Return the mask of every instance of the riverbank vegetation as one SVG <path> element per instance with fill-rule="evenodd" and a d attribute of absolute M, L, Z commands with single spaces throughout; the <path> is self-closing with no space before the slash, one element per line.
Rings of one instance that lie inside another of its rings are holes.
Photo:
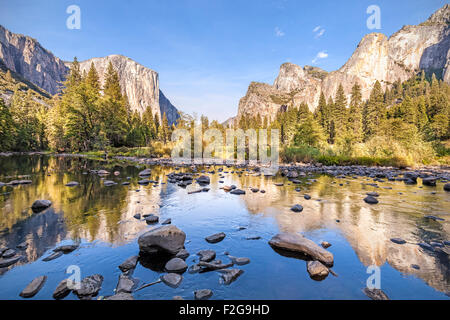
<path fill-rule="evenodd" d="M 404 166 L 418 164 L 450 164 L 450 105 L 450 86 L 434 76 L 427 77 L 423 72 L 407 81 L 394 83 L 384 91 L 380 83 L 376 82 L 367 101 L 362 101 L 361 86 L 354 84 L 349 99 L 345 96 L 343 86 L 339 85 L 336 96 L 327 98 L 322 94 L 313 114 L 304 102 L 298 106 L 290 102 L 271 118 L 267 117 L 242 115 L 235 124 L 236 129 L 279 129 L 281 151 L 280 158 L 281 162 L 317 162 L 329 165 L 387 165 Z M 107 152 L 109 156 L 169 157 L 173 146 L 170 140 L 172 131 L 177 128 L 183 128 L 192 132 L 196 123 L 202 123 L 203 130 L 215 128 L 225 132 L 225 126 L 202 115 L 200 119 L 181 113 L 177 123 L 170 125 L 165 115 L 153 114 L 151 106 L 141 114 L 130 109 L 127 98 L 120 86 L 118 73 L 110 63 L 102 86 L 93 63 L 88 72 L 81 72 L 79 64 L 75 58 L 68 78 L 62 85 L 61 94 L 42 100 L 37 99 L 32 90 L 24 90 L 23 85 L 18 85 L 8 72 L 2 77 L 2 81 L 9 84 L 11 93 L 15 87 L 9 107 L 0 98 L 0 151 L 44 151 L 82 153 L 101 158 Z"/>

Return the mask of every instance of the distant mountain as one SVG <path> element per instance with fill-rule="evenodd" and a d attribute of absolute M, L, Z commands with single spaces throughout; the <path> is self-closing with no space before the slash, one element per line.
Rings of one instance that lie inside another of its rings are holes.
<path fill-rule="evenodd" d="M 40 45 L 38 41 L 30 37 L 13 33 L 0 25 L 0 62 L 9 70 L 38 87 L 53 95 L 59 92 L 62 83 L 69 72 L 70 63 L 65 63 Z M 80 63 L 82 70 L 88 70 L 92 61 L 97 69 L 102 80 L 107 66 L 110 60 L 119 73 L 121 86 L 128 97 L 131 109 L 142 113 L 148 105 L 154 113 L 161 117 L 164 111 L 170 124 L 174 122 L 179 118 L 178 111 L 163 94 L 159 87 L 159 78 L 158 73 L 141 65 L 129 58 L 119 55 L 112 55 L 102 58 L 94 58 Z"/>
<path fill-rule="evenodd" d="M 428 20 L 418 26 L 405 26 L 389 38 L 379 33 L 372 33 L 365 36 L 358 45 L 352 56 L 339 70 L 328 73 L 318 68 L 307 66 L 303 67 L 290 63 L 286 63 L 281 66 L 279 74 L 273 85 L 254 82 L 250 84 L 246 95 L 239 102 L 237 121 L 244 115 L 254 116 L 258 114 L 265 117 L 273 118 L 281 107 L 291 105 L 296 106 L 305 101 L 312 111 L 317 107 L 321 91 L 326 98 L 335 96 L 339 84 L 343 85 L 346 96 L 350 97 L 351 89 L 356 82 L 361 86 L 363 100 L 368 98 L 374 84 L 378 79 L 384 88 L 391 85 L 397 80 L 405 81 L 423 69 L 428 75 L 435 73 L 438 78 L 450 83 L 450 6 L 447 4 L 432 15 Z"/>
<path fill-rule="evenodd" d="M 118 72 L 122 90 L 127 94 L 129 103 L 132 110 L 136 110 L 142 114 L 149 105 L 152 109 L 152 112 L 161 118 L 165 112 L 170 124 L 174 122 L 179 118 L 178 111 L 163 94 L 159 87 L 159 76 L 157 72 L 145 67 L 131 59 L 122 55 L 112 55 L 100 58 L 95 58 L 80 62 L 80 70 L 88 72 L 92 62 L 99 73 L 101 83 L 104 83 L 104 77 L 110 61 L 113 66 Z M 70 66 L 69 62 L 66 66 Z"/>

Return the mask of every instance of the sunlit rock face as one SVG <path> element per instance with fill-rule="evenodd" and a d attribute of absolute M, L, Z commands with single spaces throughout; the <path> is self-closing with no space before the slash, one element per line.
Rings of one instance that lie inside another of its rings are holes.
<path fill-rule="evenodd" d="M 303 68 L 291 63 L 286 63 L 281 66 L 279 74 L 273 85 L 251 83 L 245 97 L 240 100 L 237 118 L 247 115 L 253 116 L 257 114 L 266 117 L 273 118 L 279 109 L 291 106 L 298 107 L 300 103 L 306 102 L 312 112 L 317 106 L 321 91 L 327 98 L 336 96 L 338 87 L 341 83 L 349 100 L 352 86 L 357 83 L 361 86 L 363 100 L 368 99 L 375 82 L 379 81 L 384 89 L 391 86 L 397 80 L 404 81 L 423 70 L 429 75 L 433 74 L 450 84 L 450 29 L 449 24 L 450 8 L 448 4 L 435 12 L 426 22 L 416 26 L 405 26 L 389 38 L 379 33 L 372 33 L 365 36 L 360 42 L 349 60 L 338 70 L 328 73 L 320 69 L 307 66 Z"/>
<path fill-rule="evenodd" d="M 27 80 L 53 95 L 59 92 L 69 72 L 71 63 L 63 61 L 44 48 L 33 38 L 11 32 L 0 25 L 0 61 L 4 63 L 7 68 L 15 72 Z M 102 84 L 110 61 L 119 74 L 122 91 L 127 95 L 129 103 L 131 109 L 142 114 L 148 106 L 152 108 L 152 112 L 160 117 L 165 113 L 170 124 L 174 123 L 179 118 L 178 111 L 164 95 L 159 87 L 159 77 L 157 72 L 141 65 L 131 59 L 121 55 L 111 55 L 106 57 L 89 59 L 80 63 L 81 71 L 88 71 L 92 62 L 98 71 Z"/>
<path fill-rule="evenodd" d="M 58 93 L 60 82 L 64 81 L 68 70 L 63 61 L 56 57 L 49 51 L 44 48 L 33 38 L 19 34 L 12 33 L 0 25 L 0 60 L 5 64 L 7 68 L 19 74 L 29 81 L 41 88 L 52 94 Z"/>
<path fill-rule="evenodd" d="M 145 111 L 147 107 L 151 107 L 153 114 L 161 118 L 165 112 L 169 122 L 174 123 L 179 116 L 177 110 L 164 95 L 159 88 L 159 76 L 157 72 L 141 65 L 130 58 L 120 55 L 111 55 L 106 57 L 89 59 L 80 63 L 80 70 L 88 72 L 92 62 L 99 73 L 100 80 L 103 85 L 106 73 L 110 61 L 119 74 L 121 88 L 127 96 L 129 104 L 132 110 L 141 114 Z"/>

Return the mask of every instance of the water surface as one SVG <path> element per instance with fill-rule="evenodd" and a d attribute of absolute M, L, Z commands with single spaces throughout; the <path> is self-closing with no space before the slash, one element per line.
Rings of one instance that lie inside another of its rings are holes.
<path fill-rule="evenodd" d="M 148 166 L 153 170 L 150 179 L 159 183 L 140 187 L 138 174 L 145 166 L 92 161 L 84 158 L 37 156 L 0 157 L 0 181 L 5 183 L 22 178 L 32 180 L 32 184 L 0 187 L 0 247 L 14 248 L 25 240 L 29 245 L 25 251 L 18 250 L 25 258 L 14 266 L 0 270 L 0 299 L 20 299 L 19 294 L 32 279 L 45 274 L 48 278 L 43 288 L 33 299 L 52 299 L 52 293 L 60 281 L 68 277 L 65 270 L 72 265 L 79 266 L 83 277 L 98 273 L 105 276 L 100 296 L 113 295 L 121 271 L 117 268 L 126 258 L 138 254 L 137 238 L 142 233 L 159 225 L 150 226 L 132 217 L 137 213 L 158 215 L 162 221 L 168 218 L 187 235 L 186 249 L 192 254 L 185 260 L 189 266 L 198 261 L 197 252 L 203 249 L 213 249 L 222 261 L 227 262 L 226 250 L 233 256 L 251 258 L 251 264 L 237 267 L 245 271 L 232 285 L 220 284 L 218 272 L 196 274 L 184 273 L 181 285 L 176 290 L 161 283 L 134 293 L 134 299 L 170 299 L 177 295 L 193 300 L 193 290 L 210 288 L 214 293 L 212 299 L 368 299 L 362 291 L 368 278 L 367 266 L 380 266 L 382 290 L 392 299 L 449 299 L 450 283 L 450 256 L 422 249 L 417 243 L 450 240 L 450 195 L 444 191 L 442 183 L 434 187 L 407 185 L 399 181 L 378 183 L 378 188 L 366 184 L 374 181 L 366 177 L 337 178 L 324 175 L 313 175 L 302 178 L 302 184 L 294 185 L 282 176 L 271 177 L 257 176 L 252 171 L 216 166 L 211 178 L 210 192 L 187 194 L 200 187 L 194 183 L 185 189 L 167 182 L 167 175 L 175 168 L 160 166 Z M 268 241 L 279 232 L 301 233 L 316 242 L 327 241 L 333 244 L 328 250 L 334 254 L 334 271 L 338 276 L 329 275 L 324 281 L 311 280 L 306 269 L 306 261 L 280 255 L 269 246 Z M 137 266 L 133 276 L 143 284 L 157 280 L 163 272 L 159 265 L 146 262 Z M 57 245 L 81 242 L 80 249 L 52 261 L 42 261 Z M 40 213 L 33 213 L 29 207 L 37 199 L 50 199 L 53 203 L 52 208 Z M 118 182 L 115 186 L 105 187 L 99 175 L 89 173 L 90 169 L 105 169 L 111 172 L 105 179 Z M 363 202 L 366 192 L 378 191 L 380 204 L 372 206 Z M 218 232 L 225 232 L 227 236 L 221 243 L 208 244 L 203 238 Z M 232 195 L 219 188 L 225 185 L 234 185 L 248 192 L 243 196 Z M 304 207 L 303 213 L 293 213 L 289 208 L 298 203 Z M 389 240 L 398 237 L 405 239 L 408 244 L 398 245 Z M 437 222 L 423 217 L 431 214 L 446 220 Z M 71 188 L 64 185 L 75 180 L 81 185 Z M 266 193 L 252 193 L 250 187 L 264 189 Z M 72 293 L 65 299 L 78 299 Z M 274 186 L 275 182 L 283 182 L 284 186 Z M 120 184 L 125 181 L 131 182 L 127 187 Z M 246 239 L 260 236 L 259 241 Z M 304 194 L 313 198 L 305 201 Z"/>

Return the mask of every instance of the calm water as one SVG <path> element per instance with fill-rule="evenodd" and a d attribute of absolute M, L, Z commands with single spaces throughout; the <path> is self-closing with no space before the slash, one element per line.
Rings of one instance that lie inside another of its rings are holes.
<path fill-rule="evenodd" d="M 79 158 L 63 158 L 40 156 L 0 157 L 0 181 L 5 183 L 27 174 L 34 183 L 15 187 L 5 186 L 0 189 L 0 246 L 13 248 L 26 240 L 30 246 L 21 253 L 27 258 L 14 266 L 0 270 L 0 299 L 20 299 L 19 294 L 31 280 L 40 275 L 47 275 L 48 279 L 43 288 L 33 299 L 52 299 L 52 293 L 60 281 L 68 277 L 65 269 L 71 265 L 79 265 L 83 277 L 97 273 L 105 276 L 100 296 L 113 295 L 121 271 L 117 268 L 126 258 L 138 254 L 137 236 L 154 227 L 132 217 L 137 213 L 159 215 L 161 221 L 168 218 L 187 235 L 186 249 L 192 254 L 185 260 L 190 267 L 197 260 L 196 252 L 203 249 L 214 249 L 217 253 L 217 259 L 227 262 L 226 250 L 233 256 L 251 258 L 251 264 L 236 267 L 245 270 L 244 274 L 229 286 L 219 283 L 219 272 L 195 274 L 184 273 L 182 285 L 173 289 L 161 283 L 134 293 L 135 299 L 171 299 L 176 295 L 193 300 L 193 290 L 210 288 L 214 293 L 212 299 L 368 299 L 361 291 L 366 285 L 368 265 L 378 265 L 381 269 L 381 288 L 392 299 L 450 299 L 446 295 L 450 290 L 450 269 L 449 256 L 426 251 L 418 246 L 418 242 L 450 240 L 450 194 L 444 191 L 440 182 L 437 187 L 408 186 L 401 182 L 379 183 L 380 189 L 362 183 L 374 182 L 365 177 L 340 179 L 327 176 L 311 176 L 303 179 L 302 185 L 294 185 L 281 176 L 273 178 L 253 175 L 245 170 L 242 174 L 232 173 L 233 169 L 224 167 L 223 179 L 217 172 L 211 175 L 211 191 L 187 195 L 189 191 L 199 189 L 195 183 L 184 189 L 174 184 L 163 184 L 173 168 L 153 166 L 151 180 L 159 181 L 158 185 L 138 186 L 138 174 L 144 166 L 110 164 Z M 320 283 L 309 278 L 304 260 L 281 256 L 269 247 L 268 240 L 280 231 L 287 232 L 299 232 L 318 243 L 324 240 L 333 244 L 328 250 L 334 254 L 335 261 L 333 269 L 339 276 L 330 275 Z M 133 275 L 143 284 L 157 280 L 162 273 L 158 266 L 139 263 Z M 81 241 L 80 249 L 49 262 L 42 261 L 56 246 Z M 265 194 L 248 192 L 244 197 L 225 193 L 220 187 L 233 184 L 242 189 L 253 187 L 266 190 Z M 109 175 L 106 179 L 118 182 L 114 187 L 104 187 L 100 177 L 94 174 L 84 174 L 90 169 L 106 169 L 111 172 L 120 171 L 120 176 Z M 51 208 L 38 214 L 31 213 L 30 205 L 37 199 L 50 199 L 53 203 Z M 377 191 L 380 195 L 378 205 L 370 206 L 362 201 L 368 191 Z M 221 243 L 208 244 L 203 238 L 219 231 L 228 234 Z M 293 213 L 289 208 L 298 203 L 304 206 L 303 213 Z M 396 237 L 404 238 L 409 243 L 402 245 L 393 244 L 390 239 Z M 433 221 L 423 217 L 431 214 L 442 218 L 446 221 Z M 71 181 L 78 181 L 80 186 L 70 188 L 63 185 Z M 127 177 L 131 177 L 129 186 L 121 186 Z M 306 192 L 313 198 L 308 201 L 302 197 Z M 274 182 L 285 182 L 283 187 L 274 186 Z M 420 265 L 420 270 L 412 269 L 411 264 Z M 78 299 L 72 293 L 65 299 Z M 260 240 L 245 239 L 260 236 Z M 302 192 L 294 191 L 299 186 Z"/>

